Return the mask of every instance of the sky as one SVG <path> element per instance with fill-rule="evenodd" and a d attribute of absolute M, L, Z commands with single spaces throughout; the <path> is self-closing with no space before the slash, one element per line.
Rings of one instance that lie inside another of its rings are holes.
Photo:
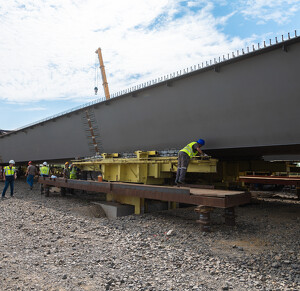
<path fill-rule="evenodd" d="M 200 0 L 190 1 L 164 0 L 62 0 L 0 0 L 0 129 L 13 130 L 80 105 L 104 97 L 97 56 L 94 51 L 101 46 L 110 92 L 111 94 L 174 72 L 250 46 L 279 37 L 283 34 L 286 40 L 288 31 L 293 37 L 295 29 L 300 36 L 300 0 L 240 0 L 232 1 L 220 0 L 204 1 Z M 95 85 L 99 88 L 98 95 L 93 94 Z"/>

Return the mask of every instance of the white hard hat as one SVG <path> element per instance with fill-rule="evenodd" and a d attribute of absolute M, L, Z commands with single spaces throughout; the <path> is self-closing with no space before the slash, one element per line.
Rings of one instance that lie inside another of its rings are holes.
<path fill-rule="evenodd" d="M 43 165 L 46 166 L 47 166 L 47 162 L 43 162 Z"/>
<path fill-rule="evenodd" d="M 10 164 L 15 164 L 15 161 L 14 160 L 10 160 L 9 163 Z"/>

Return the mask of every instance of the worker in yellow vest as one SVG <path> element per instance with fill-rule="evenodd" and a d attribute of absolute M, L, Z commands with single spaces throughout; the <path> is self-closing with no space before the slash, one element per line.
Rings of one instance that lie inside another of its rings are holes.
<path fill-rule="evenodd" d="M 40 169 L 40 176 L 43 177 L 49 177 L 50 173 L 50 169 L 47 163 L 48 162 L 43 162 L 43 165 Z"/>
<path fill-rule="evenodd" d="M 70 172 L 70 179 L 77 179 L 77 169 L 72 163 L 69 168 Z"/>
<path fill-rule="evenodd" d="M 47 163 L 46 161 L 44 162 L 43 163 L 42 167 L 40 167 L 40 176 L 43 177 L 49 177 L 50 173 L 50 168 Z M 40 191 L 41 189 L 41 194 L 45 193 L 44 192 L 44 188 L 42 183 L 40 184 L 41 186 Z"/>
<path fill-rule="evenodd" d="M 181 185 L 185 183 L 185 178 L 187 170 L 188 165 L 191 158 L 197 155 L 206 155 L 202 152 L 201 147 L 205 145 L 205 141 L 202 139 L 200 139 L 196 142 L 192 142 L 187 145 L 182 149 L 179 151 L 178 156 L 178 164 L 176 177 L 175 182 L 177 185 Z"/>
<path fill-rule="evenodd" d="M 75 165 L 71 164 L 69 167 L 69 179 L 77 179 L 77 167 L 76 169 Z M 69 190 L 68 188 L 68 192 L 71 194 L 74 194 L 74 189 L 70 188 Z"/>
<path fill-rule="evenodd" d="M 17 177 L 16 168 L 14 167 L 15 163 L 14 160 L 10 160 L 9 162 L 9 166 L 5 166 L 4 168 L 4 172 L 5 186 L 2 193 L 2 199 L 6 198 L 5 197 L 5 194 L 9 186 L 10 186 L 11 197 L 13 197 L 14 187 L 14 182 Z"/>

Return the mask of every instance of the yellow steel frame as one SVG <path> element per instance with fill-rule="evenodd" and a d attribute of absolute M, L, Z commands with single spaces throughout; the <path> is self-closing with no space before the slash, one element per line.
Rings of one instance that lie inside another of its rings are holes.
<path fill-rule="evenodd" d="M 144 152 L 142 151 L 135 151 L 136 157 L 132 158 L 120 158 L 118 153 L 111 154 L 103 153 L 101 159 L 78 160 L 71 162 L 83 171 L 101 172 L 103 179 L 108 181 L 137 183 L 150 184 L 163 184 L 165 178 L 172 178 L 173 173 L 177 171 L 178 158 L 176 156 L 172 157 L 161 157 L 157 156 L 157 152 L 153 151 Z M 147 210 L 147 204 L 144 199 L 139 197 L 118 195 L 111 193 L 106 195 L 106 200 L 120 202 L 118 203 L 133 205 L 135 209 L 135 214 L 140 214 Z M 193 158 L 191 159 L 187 170 L 188 172 L 209 173 L 216 173 L 217 169 L 217 160 L 209 158 L 210 159 Z M 169 208 L 176 208 L 176 203 L 171 203 Z"/>
<path fill-rule="evenodd" d="M 172 173 L 177 171 L 178 157 L 157 157 L 155 151 L 144 152 L 142 151 L 135 151 L 136 157 L 132 158 L 119 158 L 119 154 L 102 154 L 103 159 L 87 160 L 81 160 L 73 161 L 73 164 L 84 171 L 92 171 L 101 172 L 104 180 L 111 181 L 125 182 L 149 184 L 163 184 L 165 178 L 172 178 Z M 216 173 L 217 169 L 217 159 L 209 159 L 193 158 L 190 162 L 187 170 L 188 172 L 205 173 Z"/>

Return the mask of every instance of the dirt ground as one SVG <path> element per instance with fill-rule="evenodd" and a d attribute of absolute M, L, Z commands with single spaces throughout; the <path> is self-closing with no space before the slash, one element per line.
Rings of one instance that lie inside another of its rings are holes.
<path fill-rule="evenodd" d="M 91 202 L 104 199 L 102 195 L 78 193 L 62 197 L 57 193 L 51 193 L 49 198 L 40 194 L 37 184 L 32 192 L 24 181 L 17 181 L 15 197 L 0 201 L 0 290 L 300 290 L 300 203 L 295 197 L 278 192 L 276 198 L 259 198 L 259 194 L 252 204 L 236 208 L 237 222 L 235 227 L 224 226 L 224 210 L 216 209 L 212 214 L 212 227 L 210 233 L 202 233 L 197 223 L 198 215 L 193 211 L 194 207 L 123 217 L 111 220 L 107 219 L 102 209 Z M 1 191 L 4 183 L 0 183 Z M 171 230 L 171 235 L 166 234 Z"/>

